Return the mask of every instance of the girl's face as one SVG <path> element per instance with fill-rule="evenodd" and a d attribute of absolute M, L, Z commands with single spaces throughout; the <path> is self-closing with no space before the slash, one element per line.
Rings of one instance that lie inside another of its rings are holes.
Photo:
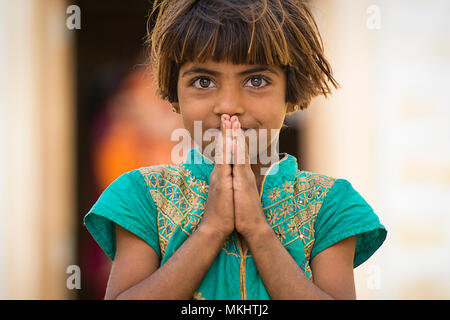
<path fill-rule="evenodd" d="M 268 137 L 266 146 L 258 149 L 258 154 L 266 150 L 277 136 L 271 135 L 271 128 L 279 131 L 283 124 L 287 106 L 285 101 L 286 89 L 286 75 L 284 70 L 278 66 L 246 65 L 238 65 L 226 62 L 218 62 L 208 61 L 204 63 L 187 62 L 180 67 L 177 90 L 178 94 L 178 103 L 172 104 L 179 109 L 183 119 L 184 126 L 202 149 L 211 142 L 205 141 L 200 137 L 194 135 L 194 121 L 201 120 L 202 134 L 209 129 L 220 129 L 221 119 L 221 114 L 236 115 L 239 119 L 242 129 L 255 129 L 257 134 L 267 128 Z"/>

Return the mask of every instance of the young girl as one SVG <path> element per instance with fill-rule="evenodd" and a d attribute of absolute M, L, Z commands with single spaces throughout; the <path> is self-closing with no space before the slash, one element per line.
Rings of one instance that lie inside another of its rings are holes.
<path fill-rule="evenodd" d="M 275 143 L 276 135 L 270 135 L 257 152 L 251 152 L 248 132 L 271 132 L 282 127 L 285 115 L 307 107 L 313 96 L 330 93 L 329 83 L 337 87 L 328 62 L 324 57 L 322 41 L 313 18 L 303 0 L 228 0 L 206 1 L 179 0 L 158 2 L 155 6 L 159 13 L 149 35 L 153 68 L 160 95 L 172 103 L 174 111 L 181 114 L 185 128 L 194 137 L 194 121 L 201 121 L 202 130 L 220 129 L 214 142 L 218 152 L 212 157 L 202 153 L 206 145 L 202 138 L 195 138 L 198 148 L 192 148 L 183 164 L 142 167 L 123 174 L 106 189 L 84 219 L 87 228 L 97 242 L 113 261 L 105 299 L 355 299 L 353 269 L 368 259 L 383 243 L 387 232 L 372 209 L 347 180 L 299 170 L 296 158 L 288 154 L 276 154 L 276 161 L 268 164 L 260 161 L 261 155 Z M 244 155 L 245 162 L 237 160 Z"/>

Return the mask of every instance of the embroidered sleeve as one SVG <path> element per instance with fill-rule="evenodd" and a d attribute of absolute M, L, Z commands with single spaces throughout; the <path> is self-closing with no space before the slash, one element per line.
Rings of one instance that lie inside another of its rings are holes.
<path fill-rule="evenodd" d="M 114 260 L 116 249 L 116 243 L 115 224 L 117 224 L 138 236 L 154 249 L 160 257 L 160 248 L 158 239 L 157 220 L 157 211 L 155 206 L 147 191 L 145 183 L 138 169 L 123 174 L 119 177 L 107 187 L 84 218 L 84 224 L 93 237 L 99 245 L 112 260 Z"/>
<path fill-rule="evenodd" d="M 354 263 L 355 268 L 367 260 L 382 244 L 386 238 L 387 232 L 385 228 L 380 222 L 378 217 L 370 206 L 352 186 L 351 183 L 344 179 L 337 179 L 325 198 L 316 220 L 314 228 L 315 230 L 315 242 L 311 254 L 311 260 L 316 255 L 334 244 L 342 240 L 351 236 L 357 235 L 357 240 L 355 252 Z"/>

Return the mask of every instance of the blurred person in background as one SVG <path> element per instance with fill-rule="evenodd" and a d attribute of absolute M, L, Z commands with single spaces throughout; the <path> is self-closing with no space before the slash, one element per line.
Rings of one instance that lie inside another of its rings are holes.
<path fill-rule="evenodd" d="M 183 126 L 180 117 L 172 113 L 170 104 L 157 97 L 152 75 L 146 69 L 139 69 L 130 73 L 123 81 L 114 95 L 107 104 L 105 110 L 108 121 L 106 132 L 99 138 L 93 151 L 94 170 L 99 187 L 103 190 L 114 180 L 123 173 L 138 167 L 143 166 L 171 163 L 171 149 L 177 143 L 170 140 L 172 131 Z"/>
<path fill-rule="evenodd" d="M 171 141 L 171 134 L 174 129 L 182 127 L 181 118 L 172 112 L 169 103 L 160 99 L 157 95 L 151 72 L 143 67 L 139 67 L 126 74 L 119 84 L 95 117 L 92 130 L 93 139 L 91 148 L 92 160 L 91 164 L 93 173 L 96 193 L 100 193 L 120 175 L 134 168 L 144 166 L 171 163 L 171 151 L 176 142 Z M 92 289 L 91 298 L 103 298 L 110 267 L 110 262 L 97 245 L 92 239 L 85 239 L 82 252 L 84 261 L 87 265 L 86 269 L 88 286 Z"/>

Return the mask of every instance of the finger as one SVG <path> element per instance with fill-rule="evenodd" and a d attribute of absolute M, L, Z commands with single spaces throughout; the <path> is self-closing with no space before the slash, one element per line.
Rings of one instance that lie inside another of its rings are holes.
<path fill-rule="evenodd" d="M 224 120 L 225 128 L 225 162 L 226 164 L 230 164 L 232 163 L 232 159 L 233 149 L 232 151 L 233 141 L 232 132 L 231 121 L 227 120 Z"/>
<path fill-rule="evenodd" d="M 224 165 L 226 162 L 226 128 L 225 119 L 222 115 L 221 120 L 220 129 L 220 133 L 217 138 L 217 142 L 215 148 L 216 155 L 215 159 L 215 163 L 219 165 Z"/>
<path fill-rule="evenodd" d="M 240 127 L 239 120 L 237 116 L 234 115 L 230 118 L 232 130 L 233 144 L 233 149 L 232 147 L 233 153 L 232 151 L 233 157 L 233 163 L 236 164 L 243 163 L 242 159 L 238 159 L 241 157 L 240 156 L 236 147 L 237 131 Z"/>
<path fill-rule="evenodd" d="M 222 114 L 221 117 L 222 120 L 230 120 L 230 116 L 227 114 Z"/>
<path fill-rule="evenodd" d="M 233 125 L 232 123 L 233 129 L 233 163 L 237 165 L 241 165 L 246 162 L 245 161 L 245 155 L 241 152 L 240 147 L 241 143 L 240 140 L 242 139 L 240 134 L 239 136 L 240 125 L 238 121 L 233 121 Z"/>
<path fill-rule="evenodd" d="M 220 130 L 220 131 L 216 138 L 215 146 L 214 153 L 215 151 L 214 160 L 216 165 L 219 165 L 223 163 L 221 160 L 223 157 L 223 123 L 221 119 Z"/>
<path fill-rule="evenodd" d="M 240 166 L 250 165 L 249 156 L 249 148 L 248 148 L 243 130 L 241 128 L 240 123 L 241 122 L 237 121 L 234 124 L 234 134 L 235 132 L 234 147 L 235 163 Z"/>
<path fill-rule="evenodd" d="M 226 116 L 221 116 L 221 133 L 219 136 L 218 142 L 216 146 L 218 150 L 218 156 L 216 159 L 216 163 L 220 165 L 229 165 L 231 162 L 232 145 L 231 132 L 231 124 L 229 120 L 227 120 Z"/>

